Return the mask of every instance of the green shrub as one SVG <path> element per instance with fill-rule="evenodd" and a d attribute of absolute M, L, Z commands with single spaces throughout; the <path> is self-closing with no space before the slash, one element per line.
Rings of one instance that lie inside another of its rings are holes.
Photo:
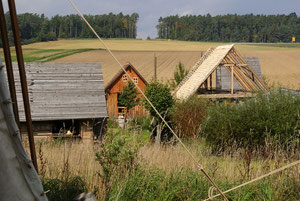
<path fill-rule="evenodd" d="M 101 150 L 96 153 L 96 159 L 101 166 L 101 171 L 98 173 L 101 178 L 103 186 L 105 187 L 105 191 L 108 197 L 109 193 L 110 195 L 111 183 L 115 180 L 120 181 L 125 175 L 129 174 L 133 171 L 136 166 L 136 160 L 138 152 L 139 144 L 134 138 L 129 135 L 125 135 L 119 131 L 115 132 L 111 132 L 107 133 L 105 139 L 101 145 Z"/>
<path fill-rule="evenodd" d="M 135 106 L 138 102 L 138 100 L 135 100 L 137 95 L 137 90 L 133 82 L 129 81 L 128 84 L 129 85 L 124 86 L 123 91 L 119 94 L 118 98 L 118 102 L 120 105 L 126 107 L 128 111 L 129 110 Z"/>
<path fill-rule="evenodd" d="M 173 75 L 174 79 L 168 81 L 168 85 L 169 85 L 171 89 L 175 89 L 185 77 L 188 73 L 189 71 L 187 69 L 186 70 L 184 66 L 180 61 L 179 63 L 176 67 L 176 69 Z"/>
<path fill-rule="evenodd" d="M 202 121 L 205 115 L 206 111 L 210 104 L 207 100 L 197 98 L 196 96 L 192 96 L 192 97 L 185 101 L 176 103 L 173 110 L 171 119 L 175 128 L 176 128 L 178 134 L 182 137 L 193 138 L 199 135 Z"/>
<path fill-rule="evenodd" d="M 288 146 L 290 143 L 299 145 L 299 136 L 300 122 L 299 117 L 300 111 L 300 97 L 281 90 L 277 90 L 268 94 L 260 94 L 253 98 L 237 105 L 220 104 L 210 107 L 203 123 L 203 135 L 212 146 L 216 152 L 221 151 L 234 145 L 241 147 L 255 148 L 264 145 L 267 138 L 275 140 L 285 146 Z"/>
<path fill-rule="evenodd" d="M 109 119 L 108 117 L 107 123 L 107 127 L 110 128 L 118 128 L 119 126 L 115 118 L 111 117 Z"/>
<path fill-rule="evenodd" d="M 134 118 L 130 120 L 129 124 L 133 127 L 140 126 L 142 130 L 146 130 L 150 131 L 152 129 L 151 126 L 151 118 L 145 117 L 134 117 Z"/>
<path fill-rule="evenodd" d="M 153 82 L 148 85 L 146 89 L 145 94 L 152 103 L 159 113 L 163 116 L 165 116 L 168 110 L 171 109 L 175 102 L 171 94 L 170 88 L 168 86 L 158 82 Z M 144 104 L 146 108 L 150 113 L 153 117 L 157 118 L 158 122 L 160 119 L 156 112 L 146 100 L 144 100 Z"/>
<path fill-rule="evenodd" d="M 47 194 L 49 201 L 68 201 L 72 200 L 78 195 L 82 193 L 87 191 L 87 187 L 84 181 L 78 176 L 74 176 L 76 177 L 70 177 L 66 180 L 55 178 L 51 179 L 46 177 L 43 181 L 43 186 L 45 191 L 49 191 Z"/>

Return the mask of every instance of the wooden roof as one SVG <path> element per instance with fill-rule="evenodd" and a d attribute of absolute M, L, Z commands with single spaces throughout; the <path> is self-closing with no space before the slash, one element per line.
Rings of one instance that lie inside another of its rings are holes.
<path fill-rule="evenodd" d="M 102 70 L 101 64 L 97 63 L 25 63 L 26 72 L 29 94 L 32 118 L 33 121 L 63 120 L 70 119 L 81 119 L 100 118 L 107 117 L 107 111 Z M 20 118 L 21 121 L 25 121 L 25 117 L 21 89 L 19 75 L 16 63 L 13 63 L 16 83 L 17 96 Z"/>
<path fill-rule="evenodd" d="M 234 46 L 232 43 L 231 45 L 227 45 L 219 46 L 214 49 L 211 49 L 206 52 L 200 60 L 199 60 L 188 74 L 185 79 L 181 82 L 175 90 L 175 94 L 176 98 L 181 99 L 186 99 L 196 92 L 201 85 L 218 66 L 233 47 Z"/>
<path fill-rule="evenodd" d="M 268 89 L 261 78 L 256 74 L 252 68 L 238 52 L 234 48 L 234 44 L 229 45 L 225 45 L 214 48 L 209 49 L 201 58 L 195 65 L 174 91 L 174 95 L 177 99 L 182 100 L 186 100 L 196 92 L 204 83 L 208 78 L 220 65 L 224 66 L 226 70 L 230 72 L 233 68 L 233 77 L 241 87 L 244 91 L 248 91 L 261 90 L 268 91 Z"/>
<path fill-rule="evenodd" d="M 123 69 L 120 69 L 118 72 L 112 79 L 105 87 L 105 92 L 106 92 L 113 87 L 115 83 L 119 80 L 124 73 Z M 143 77 L 131 63 L 127 62 L 123 67 L 127 72 L 127 69 L 131 68 L 139 77 L 147 86 L 148 84 L 148 83 Z"/>

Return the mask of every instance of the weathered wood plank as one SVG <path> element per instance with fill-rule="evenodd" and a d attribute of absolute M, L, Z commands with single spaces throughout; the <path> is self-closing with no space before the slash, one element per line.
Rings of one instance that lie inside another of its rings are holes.
<path fill-rule="evenodd" d="M 105 97 L 103 77 L 101 65 L 98 63 L 25 63 L 26 74 L 33 120 L 36 121 L 57 120 L 70 119 L 83 119 L 107 117 L 106 101 Z M 24 111 L 18 70 L 16 62 L 14 65 L 14 72 L 16 80 L 16 89 L 21 121 L 25 121 Z"/>

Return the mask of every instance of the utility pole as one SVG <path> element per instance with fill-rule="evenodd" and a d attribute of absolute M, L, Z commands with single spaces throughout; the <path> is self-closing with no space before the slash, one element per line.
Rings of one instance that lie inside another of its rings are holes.
<path fill-rule="evenodd" d="M 154 55 L 154 81 L 157 81 L 157 58 L 155 52 Z"/>
<path fill-rule="evenodd" d="M 157 58 L 155 52 L 154 54 L 154 81 L 158 80 L 157 79 Z"/>

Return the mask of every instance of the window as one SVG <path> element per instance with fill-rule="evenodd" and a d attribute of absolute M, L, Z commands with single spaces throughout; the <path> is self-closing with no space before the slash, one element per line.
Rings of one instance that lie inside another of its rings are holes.
<path fill-rule="evenodd" d="M 138 84 L 138 78 L 137 77 L 133 77 L 133 80 L 135 84 Z"/>
<path fill-rule="evenodd" d="M 122 77 L 123 82 L 127 82 L 127 75 L 125 73 Z"/>

